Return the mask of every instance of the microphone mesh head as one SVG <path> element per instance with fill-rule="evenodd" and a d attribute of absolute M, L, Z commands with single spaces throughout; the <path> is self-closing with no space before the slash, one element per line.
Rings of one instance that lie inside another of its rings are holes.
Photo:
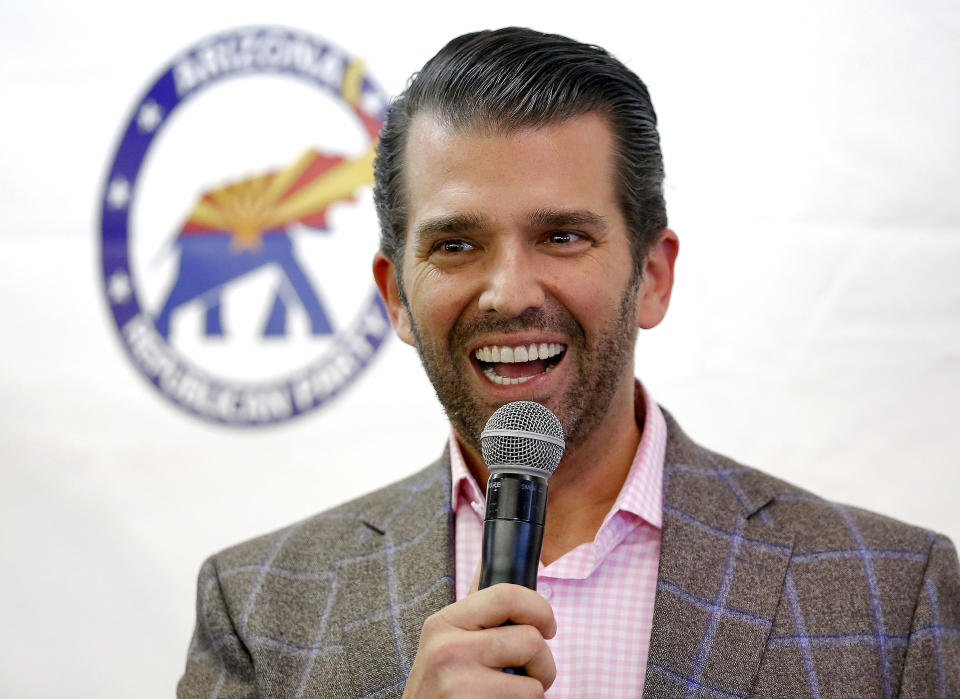
<path fill-rule="evenodd" d="M 486 424 L 481 436 L 481 446 L 483 459 L 491 470 L 498 470 L 502 467 L 517 466 L 535 469 L 543 472 L 543 477 L 549 477 L 558 466 L 564 451 L 564 436 L 560 421 L 549 409 L 534 401 L 516 401 L 505 404 L 496 410 Z"/>

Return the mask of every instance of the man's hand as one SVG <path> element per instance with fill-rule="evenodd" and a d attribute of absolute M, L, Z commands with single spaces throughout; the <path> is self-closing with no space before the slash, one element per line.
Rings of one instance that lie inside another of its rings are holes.
<path fill-rule="evenodd" d="M 423 627 L 417 654 L 403 697 L 542 697 L 555 679 L 556 669 L 552 655 L 545 641 L 556 633 L 556 624 L 552 609 L 543 597 L 534 591 L 518 585 L 499 584 L 470 594 L 460 601 L 445 607 L 428 618 Z M 524 667 L 528 676 L 511 675 L 501 670 L 506 667 Z M 513 624 L 502 626 L 507 620 Z"/>

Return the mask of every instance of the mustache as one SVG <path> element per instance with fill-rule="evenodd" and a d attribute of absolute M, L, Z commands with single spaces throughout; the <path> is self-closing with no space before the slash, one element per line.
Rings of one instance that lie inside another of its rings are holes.
<path fill-rule="evenodd" d="M 561 333 L 575 344 L 583 344 L 585 340 L 585 330 L 565 309 L 528 308 L 518 316 L 508 317 L 493 313 L 479 316 L 458 322 L 451 330 L 449 336 L 449 347 L 468 347 L 476 336 L 492 333 L 506 333 L 536 330 L 543 331 L 555 331 Z"/>

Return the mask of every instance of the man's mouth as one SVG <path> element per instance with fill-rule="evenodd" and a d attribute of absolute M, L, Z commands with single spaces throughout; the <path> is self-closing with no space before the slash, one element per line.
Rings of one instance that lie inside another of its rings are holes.
<path fill-rule="evenodd" d="M 507 385 L 523 383 L 541 374 L 550 372 L 562 358 L 566 350 L 566 346 L 558 343 L 542 343 L 529 345 L 507 346 L 494 345 L 477 348 L 474 354 L 482 372 L 491 382 L 501 385 Z"/>

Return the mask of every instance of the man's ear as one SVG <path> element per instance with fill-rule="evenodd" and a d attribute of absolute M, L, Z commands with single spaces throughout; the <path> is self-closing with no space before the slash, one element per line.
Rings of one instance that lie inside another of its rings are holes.
<path fill-rule="evenodd" d="M 377 286 L 384 301 L 392 323 L 399 338 L 408 344 L 414 345 L 414 341 L 409 314 L 405 306 L 401 300 L 397 284 L 396 269 L 393 262 L 379 251 L 375 255 L 373 261 L 373 275 Z"/>
<path fill-rule="evenodd" d="M 657 240 L 648 251 L 643 267 L 641 283 L 637 293 L 637 326 L 644 329 L 650 329 L 662 321 L 669 305 L 674 279 L 674 266 L 679 248 L 679 238 L 670 228 L 663 228 L 660 232 Z"/>

